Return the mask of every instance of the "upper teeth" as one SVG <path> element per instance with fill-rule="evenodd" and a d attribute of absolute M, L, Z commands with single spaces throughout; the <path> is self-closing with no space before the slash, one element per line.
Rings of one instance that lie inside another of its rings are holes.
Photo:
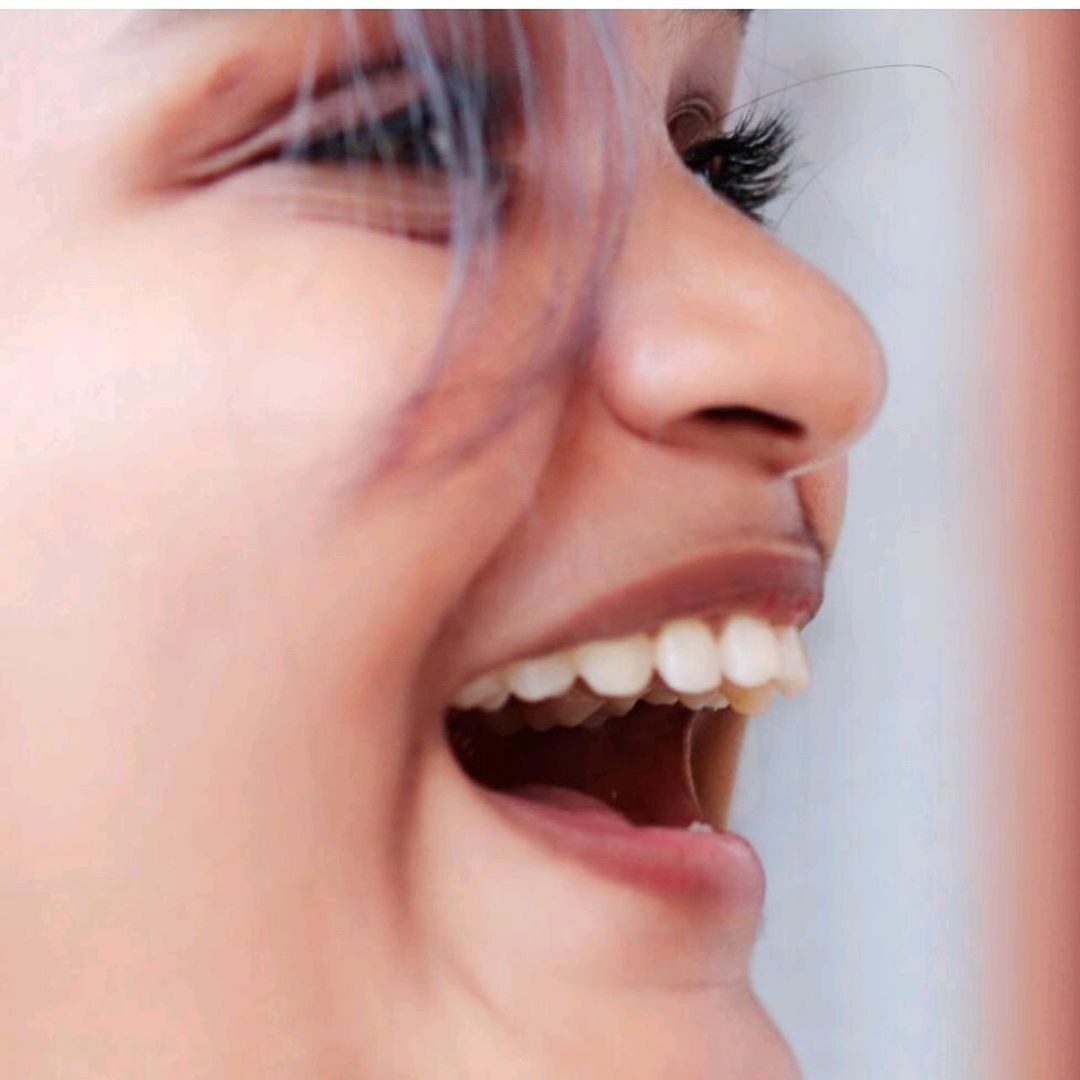
<path fill-rule="evenodd" d="M 510 695 L 528 703 L 565 696 L 579 679 L 596 698 L 608 699 L 608 712 L 629 711 L 639 698 L 658 704 L 681 700 L 692 707 L 724 707 L 730 702 L 739 712 L 758 713 L 768 704 L 774 686 L 789 695 L 804 689 L 810 679 L 807 658 L 797 630 L 791 626 L 774 626 L 756 616 L 736 613 L 716 629 L 698 618 L 680 618 L 664 623 L 655 633 L 591 642 L 540 656 L 516 661 L 471 680 L 459 690 L 452 703 L 459 709 L 500 710 Z M 571 697 L 567 704 L 568 718 L 585 709 Z"/>

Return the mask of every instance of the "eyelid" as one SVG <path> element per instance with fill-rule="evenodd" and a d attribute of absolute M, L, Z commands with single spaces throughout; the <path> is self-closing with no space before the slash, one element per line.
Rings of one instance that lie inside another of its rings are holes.
<path fill-rule="evenodd" d="M 717 111 L 709 101 L 699 97 L 681 100 L 678 105 L 669 112 L 666 121 L 666 128 L 673 147 L 680 155 L 693 145 L 722 134 L 723 123 Z"/>
<path fill-rule="evenodd" d="M 198 184 L 226 174 L 239 167 L 272 156 L 277 152 L 283 156 L 289 148 L 316 134 L 373 123 L 406 107 L 423 96 L 424 88 L 420 79 L 397 62 L 385 66 L 382 71 L 342 76 L 337 85 L 322 93 L 315 92 L 308 100 L 296 101 L 296 96 L 277 119 L 208 154 L 185 172 L 184 181 Z"/>
<path fill-rule="evenodd" d="M 710 125 L 716 123 L 716 111 L 706 99 L 699 97 L 695 97 L 681 100 L 677 106 L 669 111 L 666 122 L 669 127 L 684 117 L 688 118 L 695 117 L 705 124 Z"/>

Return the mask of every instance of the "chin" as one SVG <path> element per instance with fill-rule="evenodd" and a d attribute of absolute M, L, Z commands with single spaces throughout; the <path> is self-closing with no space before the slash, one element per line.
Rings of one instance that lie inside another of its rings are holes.
<path fill-rule="evenodd" d="M 751 844 L 726 826 L 744 732 L 777 692 L 798 694 L 810 678 L 799 632 L 821 603 L 822 565 L 814 551 L 791 544 L 763 543 L 715 553 L 589 602 L 572 619 L 533 629 L 535 641 L 453 683 L 418 773 L 418 871 L 412 875 L 427 934 L 439 944 L 441 980 L 465 980 L 466 998 L 483 1003 L 500 1041 L 533 1047 L 547 1066 L 534 1075 L 784 1078 L 799 1076 L 792 1054 L 752 991 L 749 968 L 767 891 L 763 866 Z"/>

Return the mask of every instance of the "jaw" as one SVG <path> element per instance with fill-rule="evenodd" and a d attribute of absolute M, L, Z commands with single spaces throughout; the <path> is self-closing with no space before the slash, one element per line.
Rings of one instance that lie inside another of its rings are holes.
<path fill-rule="evenodd" d="M 511 824 L 490 804 L 490 794 L 466 777 L 441 739 L 419 763 L 414 841 L 410 846 L 409 912 L 416 921 L 414 940 L 423 943 L 422 967 L 435 1009 L 433 1023 L 451 1022 L 449 1043 L 474 1059 L 462 1075 L 505 1075 L 529 1063 L 524 1075 L 589 1077 L 608 1074 L 616 1062 L 625 1076 L 794 1077 L 786 1049 L 749 987 L 749 958 L 758 928 L 757 912 L 718 910 L 712 904 L 647 895 L 597 874 L 573 859 L 559 857 Z M 768 1069 L 738 1071 L 740 1062 L 773 1063 Z"/>
<path fill-rule="evenodd" d="M 519 827 L 496 803 L 503 795 L 488 790 L 465 774 L 444 738 L 429 743 L 416 788 L 414 857 L 424 861 L 412 868 L 410 883 L 449 949 L 469 955 L 469 965 L 487 969 L 510 998 L 531 997 L 530 984 L 594 982 L 641 988 L 657 982 L 679 984 L 745 981 L 750 950 L 756 936 L 760 914 L 756 896 L 751 904 L 717 904 L 715 896 L 690 890 L 660 891 L 641 889 L 544 842 L 533 830 Z M 743 841 L 747 858 L 757 861 Z"/>

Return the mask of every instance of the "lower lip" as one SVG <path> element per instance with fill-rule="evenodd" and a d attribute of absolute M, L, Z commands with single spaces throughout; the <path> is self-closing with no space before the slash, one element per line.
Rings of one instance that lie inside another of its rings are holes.
<path fill-rule="evenodd" d="M 756 852 L 746 839 L 729 832 L 692 832 L 684 828 L 636 826 L 612 811 L 569 809 L 487 789 L 485 793 L 501 813 L 556 854 L 580 862 L 601 876 L 671 899 L 690 900 L 757 914 L 763 906 L 765 887 L 764 869 Z"/>

